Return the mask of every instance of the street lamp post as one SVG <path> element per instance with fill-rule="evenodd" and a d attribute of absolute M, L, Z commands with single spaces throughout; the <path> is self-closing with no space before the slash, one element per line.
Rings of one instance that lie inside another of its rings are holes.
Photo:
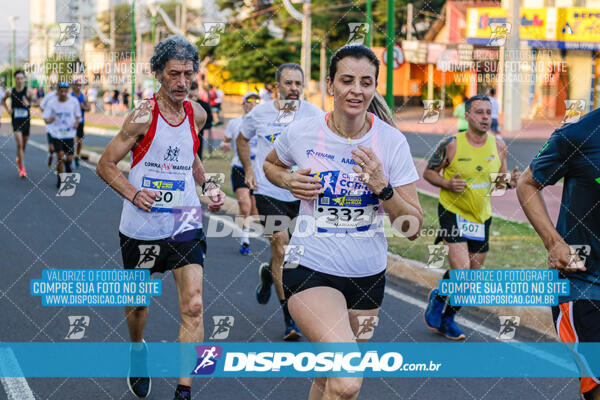
<path fill-rule="evenodd" d="M 131 90 L 130 95 L 131 103 L 130 108 L 134 109 L 135 84 L 135 72 L 136 68 L 135 64 L 136 60 L 136 36 L 135 13 L 135 0 L 132 0 L 131 19 Z"/>
<path fill-rule="evenodd" d="M 156 45 L 156 41 L 157 19 L 157 12 L 158 12 L 156 3 L 152 2 L 148 4 L 152 19 L 151 39 L 153 49 Z M 153 76 L 153 92 L 156 92 L 156 79 L 154 75 Z"/>
<path fill-rule="evenodd" d="M 10 75 L 10 87 L 14 86 L 14 73 L 16 66 L 16 21 L 20 18 L 17 16 L 9 16 L 8 18 L 10 23 L 13 35 L 12 48 L 12 58 L 11 62 L 12 72 Z"/>
<path fill-rule="evenodd" d="M 393 113 L 394 107 L 393 82 L 394 62 L 394 17 L 395 19 L 394 10 L 394 0 L 388 0 L 387 25 L 387 35 L 386 42 L 387 52 L 386 56 L 387 64 L 386 71 L 387 69 L 386 90 L 386 101 L 390 109 Z"/>

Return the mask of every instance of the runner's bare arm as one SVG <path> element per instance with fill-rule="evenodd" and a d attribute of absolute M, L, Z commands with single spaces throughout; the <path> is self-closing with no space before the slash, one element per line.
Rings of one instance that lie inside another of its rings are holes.
<path fill-rule="evenodd" d="M 202 127 L 203 127 L 207 117 L 206 112 L 199 103 L 191 102 L 193 108 L 195 128 L 196 132 L 199 132 Z M 198 185 L 202 185 L 205 180 L 205 169 L 198 155 L 196 155 L 193 164 L 192 168 L 194 180 Z M 198 139 L 201 140 L 201 138 Z"/>
<path fill-rule="evenodd" d="M 250 153 L 249 139 L 247 139 L 244 135 L 240 133 L 236 139 L 236 144 L 239 158 L 243 166 L 245 171 L 252 170 L 252 166 L 251 162 Z"/>
<path fill-rule="evenodd" d="M 237 137 L 236 142 L 236 146 L 239 158 L 244 168 L 245 174 L 245 182 L 250 190 L 257 190 L 256 179 L 252 165 L 250 155 L 250 149 L 249 140 L 240 132 Z"/>
<path fill-rule="evenodd" d="M 7 89 L 3 98 L 2 99 L 2 105 L 6 110 L 8 114 L 12 114 L 12 110 L 11 109 L 7 104 L 7 99 L 10 97 L 11 93 L 11 89 Z"/>
<path fill-rule="evenodd" d="M 542 240 L 549 254 L 549 268 L 557 268 L 566 272 L 571 272 L 586 269 L 576 254 L 572 255 L 574 253 L 555 228 L 548 213 L 545 202 L 540 192 L 544 186 L 533 179 L 533 175 L 529 167 L 527 168 L 520 177 L 517 186 L 517 195 L 520 203 L 527 217 Z"/>
<path fill-rule="evenodd" d="M 118 134 L 113 138 L 106 148 L 99 161 L 96 169 L 97 173 L 107 184 L 127 200 L 132 201 L 135 195 L 135 205 L 144 210 L 149 211 L 154 198 L 159 194 L 151 190 L 145 189 L 136 196 L 138 189 L 134 187 L 117 167 L 118 162 L 122 160 L 133 148 L 140 143 L 151 124 L 153 118 L 140 118 L 140 113 L 148 110 L 147 104 L 142 106 L 144 102 L 140 102 L 140 105 L 130 112 Z M 146 206 L 148 202 L 150 206 Z"/>
<path fill-rule="evenodd" d="M 508 151 L 506 143 L 501 139 L 497 139 L 496 141 L 498 153 L 501 161 L 501 167 L 499 171 L 501 173 L 508 173 L 507 160 Z M 511 189 L 516 188 L 519 179 L 521 175 L 516 165 L 510 173 L 510 180 L 508 188 Z"/>
<path fill-rule="evenodd" d="M 266 177 L 274 184 L 288 190 L 296 197 L 302 200 L 310 201 L 317 199 L 319 194 L 322 192 L 322 188 L 320 179 L 310 175 L 311 169 L 300 169 L 293 173 L 290 172 L 290 166 L 285 165 L 278 157 L 276 152 L 273 148 L 266 158 L 263 167 Z"/>
<path fill-rule="evenodd" d="M 407 238 L 412 241 L 418 238 L 420 234 L 423 222 L 423 212 L 418 197 L 416 183 L 409 184 L 393 188 L 398 196 L 394 196 L 388 201 L 382 202 L 384 209 L 388 215 L 393 225 L 399 232 L 408 234 Z M 414 218 L 406 218 L 410 216 Z"/>
<path fill-rule="evenodd" d="M 452 182 L 443 178 L 440 174 L 440 171 L 449 165 L 456 153 L 456 143 L 455 136 L 451 136 L 441 140 L 438 145 L 435 151 L 428 161 L 427 166 L 423 174 L 424 179 L 426 180 L 434 186 L 450 190 Z"/>

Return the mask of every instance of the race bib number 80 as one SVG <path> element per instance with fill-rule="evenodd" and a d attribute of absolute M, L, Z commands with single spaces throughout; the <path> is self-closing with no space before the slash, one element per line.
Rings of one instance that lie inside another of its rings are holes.
<path fill-rule="evenodd" d="M 183 201 L 185 185 L 185 181 L 157 179 L 144 177 L 142 181 L 142 188 L 146 188 L 160 192 L 160 198 L 154 201 L 153 205 L 150 211 L 155 212 L 176 212 L 172 209 L 183 205 Z"/>

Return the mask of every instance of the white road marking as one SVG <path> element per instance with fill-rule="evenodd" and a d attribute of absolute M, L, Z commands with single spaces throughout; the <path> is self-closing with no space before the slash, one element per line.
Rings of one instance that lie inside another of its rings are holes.
<path fill-rule="evenodd" d="M 565 360 L 555 356 L 547 352 L 536 349 L 517 340 L 507 340 L 502 342 L 516 343 L 520 343 L 519 348 L 524 351 L 554 364 L 560 367 L 567 369 L 570 368 L 565 364 Z M 497 340 L 498 332 L 495 331 L 467 318 L 457 315 L 455 319 L 457 323 L 465 327 L 492 338 L 492 339 Z M 385 293 L 397 299 L 425 310 L 428 302 L 412 297 L 390 287 L 386 286 Z M 576 369 L 575 363 L 572 366 L 576 372 Z"/>
<path fill-rule="evenodd" d="M 25 378 L 21 377 L 5 377 L 8 375 L 24 375 L 11 348 L 0 348 L 0 382 L 7 394 L 8 400 L 35 400 L 34 395 Z"/>

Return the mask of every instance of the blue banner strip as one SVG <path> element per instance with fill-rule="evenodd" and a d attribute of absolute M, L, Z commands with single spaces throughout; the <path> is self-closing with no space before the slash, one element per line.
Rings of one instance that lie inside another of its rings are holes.
<path fill-rule="evenodd" d="M 600 343 L 581 343 L 574 345 L 559 343 L 364 343 L 237 343 L 221 342 L 217 343 L 147 343 L 147 354 L 145 360 L 141 352 L 132 359 L 131 376 L 143 376 L 147 373 L 153 377 L 202 376 L 209 377 L 283 377 L 342 376 L 385 377 L 563 377 L 600 376 Z M 126 377 L 130 368 L 130 343 L 39 343 L 0 343 L 0 377 Z"/>

